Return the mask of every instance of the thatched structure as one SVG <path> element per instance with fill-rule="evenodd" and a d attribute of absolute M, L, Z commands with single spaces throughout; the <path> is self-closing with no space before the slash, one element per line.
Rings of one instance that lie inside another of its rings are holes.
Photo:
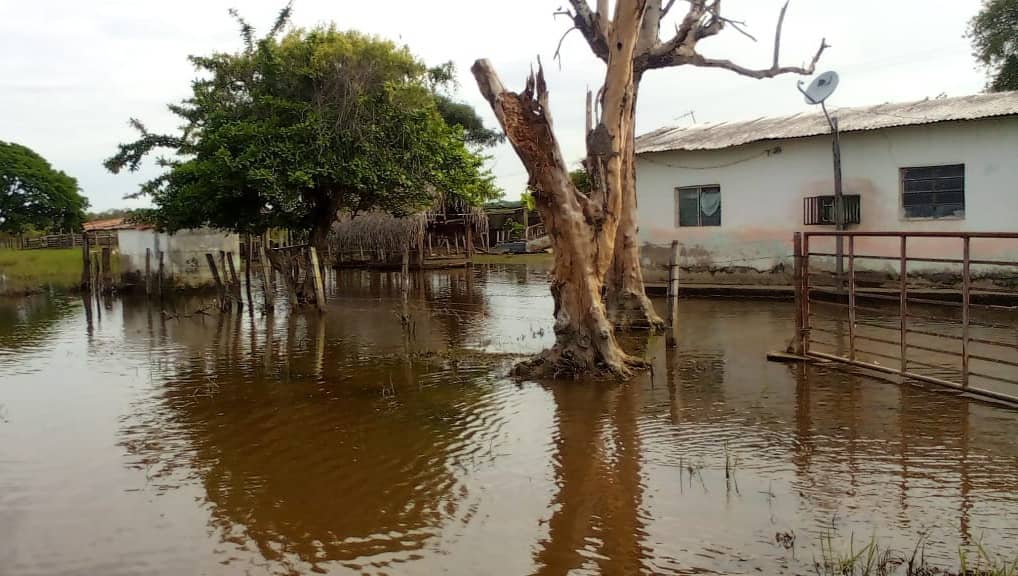
<path fill-rule="evenodd" d="M 374 212 L 342 215 L 333 226 L 330 237 L 331 258 L 337 266 L 401 266 L 404 250 L 408 255 L 410 267 L 434 267 L 462 265 L 469 261 L 477 247 L 483 247 L 488 233 L 488 221 L 483 209 L 444 194 L 430 209 L 408 216 L 399 218 L 383 212 Z"/>

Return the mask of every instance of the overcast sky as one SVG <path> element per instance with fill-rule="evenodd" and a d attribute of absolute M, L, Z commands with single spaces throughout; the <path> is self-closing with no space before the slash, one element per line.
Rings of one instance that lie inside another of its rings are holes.
<path fill-rule="evenodd" d="M 262 32 L 272 21 L 284 0 L 177 0 L 173 3 L 136 0 L 0 0 L 0 140 L 23 143 L 44 156 L 56 167 L 76 177 L 94 209 L 144 205 L 145 201 L 122 199 L 157 170 L 150 165 L 137 175 L 108 174 L 100 163 L 115 151 L 116 144 L 134 137 L 126 122 L 136 116 L 155 130 L 171 130 L 177 123 L 164 104 L 187 97 L 194 70 L 185 58 L 190 54 L 237 50 L 241 43 L 227 9 L 235 7 Z M 565 41 L 560 69 L 551 56 L 568 23 L 551 15 L 566 0 L 389 0 L 383 3 L 346 0 L 296 0 L 293 22 L 300 27 L 329 22 L 400 41 L 429 64 L 452 60 L 459 67 L 460 97 L 474 105 L 492 125 L 495 119 L 478 93 L 468 68 L 476 58 L 489 57 L 509 88 L 518 89 L 537 54 L 545 61 L 557 131 L 568 160 L 582 155 L 583 102 L 586 86 L 599 86 L 604 70 L 575 31 Z M 979 7 L 979 1 L 881 0 L 792 0 L 783 30 L 783 64 L 802 64 L 812 56 L 822 36 L 831 44 L 818 69 L 839 71 L 842 83 L 831 101 L 836 107 L 975 93 L 985 85 L 983 71 L 977 68 L 964 35 L 966 24 Z M 757 82 L 723 71 L 685 67 L 653 71 L 640 87 L 638 134 L 668 124 L 697 123 L 796 113 L 806 108 L 791 76 Z M 782 0 L 727 0 L 724 7 L 728 18 L 744 20 L 761 41 L 756 44 L 731 30 L 700 44 L 701 52 L 756 67 L 769 66 L 773 28 Z M 507 144 L 494 151 L 491 166 L 508 198 L 516 199 L 526 183 L 526 173 Z"/>

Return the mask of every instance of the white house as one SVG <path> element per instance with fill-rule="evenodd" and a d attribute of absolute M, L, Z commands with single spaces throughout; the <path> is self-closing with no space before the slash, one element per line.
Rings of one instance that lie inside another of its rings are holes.
<path fill-rule="evenodd" d="M 164 276 L 169 285 L 181 288 L 195 288 L 213 285 L 213 278 L 207 264 L 206 253 L 218 254 L 221 250 L 239 255 L 239 235 L 207 228 L 181 230 L 172 234 L 157 231 L 152 226 L 127 223 L 123 217 L 85 223 L 84 228 L 86 232 L 108 231 L 116 234 L 117 244 L 115 251 L 119 261 L 122 280 L 126 283 L 139 283 L 143 281 L 147 259 L 152 274 L 157 274 L 159 263 L 159 253 L 163 252 Z"/>
<path fill-rule="evenodd" d="M 660 129 L 636 138 L 636 165 L 640 234 L 645 275 L 649 285 L 663 281 L 671 240 L 680 241 L 684 282 L 719 284 L 789 284 L 792 267 L 792 240 L 794 231 L 833 230 L 833 177 L 832 140 L 827 122 L 819 109 L 791 116 Z M 1018 91 L 834 110 L 839 120 L 844 193 L 850 231 L 985 231 L 1018 232 Z M 1018 259 L 1018 240 L 980 240 L 981 255 Z M 893 243 L 872 241 L 867 253 L 899 254 Z M 916 248 L 934 256 L 956 247 L 933 241 Z M 889 262 L 870 261 L 869 267 L 890 266 Z"/>

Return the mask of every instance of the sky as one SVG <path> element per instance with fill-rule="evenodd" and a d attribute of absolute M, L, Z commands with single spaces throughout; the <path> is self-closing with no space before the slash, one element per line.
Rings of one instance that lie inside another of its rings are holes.
<path fill-rule="evenodd" d="M 242 43 L 227 10 L 234 7 L 262 32 L 271 24 L 285 0 L 176 0 L 172 3 L 147 0 L 0 0 L 0 140 L 26 145 L 75 178 L 95 210 L 148 205 L 147 201 L 123 199 L 160 170 L 150 162 L 135 174 L 112 175 L 101 163 L 135 135 L 127 123 L 134 116 L 154 131 L 171 131 L 179 124 L 165 106 L 187 96 L 195 73 L 186 56 L 239 49 Z M 389 0 L 383 3 L 348 0 L 295 0 L 293 23 L 305 27 L 328 22 L 402 42 L 430 65 L 452 60 L 458 67 L 459 98 L 473 105 L 492 127 L 496 121 L 468 71 L 475 59 L 489 58 L 508 88 L 519 89 L 539 55 L 544 63 L 550 91 L 550 107 L 565 158 L 578 161 L 583 153 L 584 100 L 587 87 L 599 87 L 605 70 L 576 31 L 565 37 L 559 63 L 551 58 L 569 23 L 552 15 L 566 0 Z M 838 71 L 842 81 L 828 103 L 838 107 L 971 94 L 983 90 L 986 76 L 973 60 L 969 43 L 964 37 L 967 22 L 979 8 L 980 0 L 791 0 L 783 29 L 782 64 L 806 64 L 824 36 L 830 45 L 817 69 Z M 649 72 L 641 85 L 637 116 L 637 133 L 671 125 L 737 120 L 797 113 L 808 108 L 796 88 L 797 76 L 755 81 L 726 71 L 682 67 Z M 708 57 L 727 57 L 749 67 L 769 67 L 774 25 L 783 0 L 726 0 L 724 7 L 727 18 L 743 21 L 759 41 L 755 42 L 730 29 L 699 44 L 699 51 Z M 507 143 L 491 151 L 490 165 L 507 199 L 516 199 L 526 186 L 526 172 Z M 682 12 L 685 2 L 679 1 L 672 12 Z M 663 34 L 675 27 L 665 23 Z"/>

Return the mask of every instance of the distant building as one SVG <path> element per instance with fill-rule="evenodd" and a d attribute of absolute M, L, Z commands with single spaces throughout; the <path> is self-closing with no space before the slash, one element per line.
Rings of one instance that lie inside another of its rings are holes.
<path fill-rule="evenodd" d="M 664 282 L 670 241 L 681 242 L 682 282 L 721 284 L 790 284 L 793 232 L 808 230 L 833 230 L 833 173 L 830 129 L 821 112 L 815 110 L 791 116 L 660 129 L 636 138 L 636 163 L 640 234 L 647 283 Z M 840 122 L 843 180 L 848 230 L 871 231 L 1018 231 L 1018 91 L 836 110 Z M 985 246 L 986 252 L 1007 251 L 1009 257 L 1018 256 L 1014 241 Z M 870 261 L 871 269 L 890 264 Z M 898 254 L 888 245 L 888 255 Z"/>
<path fill-rule="evenodd" d="M 143 282 L 147 257 L 152 274 L 158 273 L 159 253 L 163 252 L 165 282 L 169 285 L 186 288 L 200 287 L 214 284 L 213 277 L 208 267 L 205 254 L 210 253 L 218 255 L 219 251 L 234 252 L 239 267 L 239 235 L 207 228 L 182 230 L 172 234 L 157 231 L 149 225 L 127 223 L 123 217 L 84 223 L 86 233 L 112 231 L 116 233 L 121 276 L 126 284 Z"/>

